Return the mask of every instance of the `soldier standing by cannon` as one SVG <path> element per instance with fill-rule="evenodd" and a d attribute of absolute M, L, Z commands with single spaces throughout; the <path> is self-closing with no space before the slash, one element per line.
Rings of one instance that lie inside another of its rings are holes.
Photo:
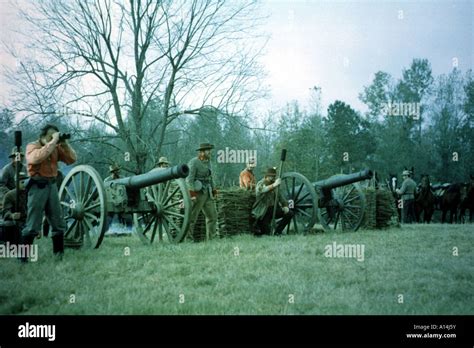
<path fill-rule="evenodd" d="M 240 173 L 239 180 L 240 188 L 243 188 L 247 190 L 254 190 L 256 186 L 256 181 L 255 176 L 253 172 L 253 170 L 256 166 L 255 159 L 253 158 L 249 158 L 246 168 Z"/>
<path fill-rule="evenodd" d="M 39 233 L 44 212 L 52 227 L 53 254 L 61 256 L 64 253 L 64 234 L 66 226 L 63 216 L 63 211 L 60 204 L 56 179 L 58 171 L 58 160 L 72 165 L 76 160 L 76 153 L 68 143 L 69 134 L 60 134 L 58 128 L 53 125 L 47 125 L 41 129 L 39 140 L 28 144 L 26 150 L 26 156 L 28 171 L 30 178 L 28 185 L 28 194 L 27 217 L 26 224 L 22 231 L 21 244 L 31 245 L 35 237 Z M 27 262 L 27 258 L 23 257 L 21 262 Z"/>
<path fill-rule="evenodd" d="M 255 234 L 259 236 L 264 234 L 271 235 L 271 225 L 274 206 L 276 201 L 275 198 L 275 190 L 281 183 L 281 179 L 279 178 L 275 180 L 277 173 L 276 168 L 270 167 L 266 172 L 263 179 L 258 182 L 256 186 L 256 201 L 254 204 L 252 211 L 252 216 L 256 221 L 256 226 L 259 228 L 260 232 Z M 288 203 L 279 191 L 276 213 L 276 218 L 282 218 L 277 225 L 275 231 L 275 235 L 280 235 L 285 227 L 287 226 L 293 216 L 293 212 L 288 208 Z"/>
<path fill-rule="evenodd" d="M 210 163 L 211 151 L 214 147 L 212 144 L 204 143 L 195 151 L 199 151 L 198 156 L 190 160 L 188 164 L 189 168 L 189 174 L 186 180 L 191 197 L 194 201 L 190 219 L 190 227 L 188 233 L 188 238 L 194 242 L 194 226 L 201 210 L 203 211 L 206 219 L 206 237 L 208 240 L 218 236 L 217 229 L 217 212 L 215 202 L 215 196 L 218 192 L 214 187 Z"/>
<path fill-rule="evenodd" d="M 402 223 L 412 223 L 416 221 L 415 211 L 414 206 L 414 196 L 416 188 L 416 183 L 411 177 L 411 172 L 405 169 L 402 174 L 403 182 L 401 188 L 396 190 L 396 193 L 400 195 L 402 200 Z"/>

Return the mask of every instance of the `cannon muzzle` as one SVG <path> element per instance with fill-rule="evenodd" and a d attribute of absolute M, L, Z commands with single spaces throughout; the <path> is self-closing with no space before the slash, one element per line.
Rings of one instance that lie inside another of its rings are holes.
<path fill-rule="evenodd" d="M 313 183 L 313 186 L 324 189 L 331 189 L 347 185 L 369 179 L 371 179 L 373 175 L 373 171 L 366 169 L 359 172 L 340 176 L 331 178 Z"/>
<path fill-rule="evenodd" d="M 186 164 L 182 164 L 167 168 L 156 168 L 146 173 L 142 174 L 118 179 L 112 180 L 109 182 L 112 184 L 124 185 L 125 187 L 133 189 L 138 189 L 156 184 L 165 182 L 173 179 L 180 178 L 184 178 L 188 176 L 189 172 L 189 168 Z"/>

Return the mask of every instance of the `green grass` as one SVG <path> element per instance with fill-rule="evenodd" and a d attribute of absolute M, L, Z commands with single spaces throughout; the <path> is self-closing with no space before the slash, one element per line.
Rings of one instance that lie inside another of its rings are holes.
<path fill-rule="evenodd" d="M 53 259 L 51 239 L 38 240 L 39 250 L 38 261 L 23 265 L 13 259 L 0 259 L 0 314 L 474 314 L 473 284 L 474 266 L 474 236 L 473 225 L 412 225 L 397 229 L 378 231 L 360 231 L 353 233 L 322 233 L 308 236 L 256 237 L 245 235 L 198 244 L 184 243 L 177 245 L 142 245 L 136 236 L 106 238 L 99 249 L 83 251 L 67 250 L 62 263 Z M 364 262 L 360 262 L 353 258 L 328 258 L 324 256 L 324 246 L 335 241 L 339 244 L 363 244 L 365 248 Z M 459 256 L 453 256 L 453 247 L 459 248 Z M 235 247 L 239 247 L 239 256 L 234 256 Z M 75 303 L 70 303 L 71 294 L 75 294 Z M 125 247 L 130 248 L 130 256 L 125 255 Z M 398 302 L 399 294 L 403 295 L 403 304 Z M 289 303 L 290 294 L 294 295 L 294 303 Z M 180 294 L 184 294 L 184 303 L 180 303 Z"/>

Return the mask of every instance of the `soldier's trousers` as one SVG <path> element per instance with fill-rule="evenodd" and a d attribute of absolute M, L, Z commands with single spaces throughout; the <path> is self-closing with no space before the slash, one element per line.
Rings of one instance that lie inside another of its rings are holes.
<path fill-rule="evenodd" d="M 194 202 L 191 213 L 190 222 L 190 227 L 188 232 L 188 236 L 191 240 L 195 240 L 194 231 L 194 227 L 199 214 L 202 209 L 206 220 L 206 238 L 211 239 L 217 236 L 217 212 L 215 202 L 210 196 L 210 195 L 207 191 L 203 193 L 199 193 Z"/>
<path fill-rule="evenodd" d="M 417 222 L 416 221 L 415 211 L 414 204 L 414 199 L 406 199 L 408 200 L 403 200 L 402 213 L 402 223 L 407 223 L 405 224 Z"/>
<path fill-rule="evenodd" d="M 43 214 L 45 214 L 52 228 L 52 237 L 59 235 L 63 235 L 66 228 L 65 221 L 63 217 L 63 212 L 60 204 L 58 190 L 56 183 L 53 180 L 44 184 L 39 185 L 35 183 L 30 186 L 28 193 L 27 218 L 25 225 L 22 231 L 22 236 L 37 236 L 40 231 L 43 218 Z"/>

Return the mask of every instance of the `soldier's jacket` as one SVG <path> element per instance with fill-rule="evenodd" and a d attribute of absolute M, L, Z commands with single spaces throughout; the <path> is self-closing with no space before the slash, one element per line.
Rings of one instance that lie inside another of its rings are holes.
<path fill-rule="evenodd" d="M 0 182 L 10 190 L 14 189 L 16 187 L 15 180 L 16 170 L 12 163 L 8 163 L 3 169 L 2 172 L 2 176 Z M 20 168 L 20 172 L 26 172 L 25 166 L 22 164 Z"/>
<path fill-rule="evenodd" d="M 273 206 L 275 201 L 276 190 L 275 189 L 265 192 L 262 191 L 266 186 L 264 178 L 257 183 L 256 188 L 256 200 L 252 208 L 252 216 L 257 220 L 262 218 L 267 212 L 268 208 Z M 279 203 L 284 207 L 288 206 L 288 203 L 283 196 L 279 189 Z"/>
<path fill-rule="evenodd" d="M 190 160 L 188 164 L 189 170 L 189 174 L 186 179 L 189 190 L 193 191 L 197 191 L 195 185 L 195 181 L 198 180 L 202 183 L 202 191 L 204 192 L 210 189 L 214 189 L 214 184 L 212 179 L 212 175 L 210 161 L 203 161 L 196 157 Z"/>
<path fill-rule="evenodd" d="M 16 189 L 12 189 L 4 196 L 3 203 L 3 216 L 4 220 L 12 220 L 12 215 L 15 211 L 16 194 Z M 21 214 L 21 219 L 17 221 L 24 224 L 26 220 L 27 206 L 27 190 L 20 190 L 19 203 L 20 201 L 19 207 L 19 211 Z"/>
<path fill-rule="evenodd" d="M 401 195 L 402 199 L 406 200 L 410 199 L 414 199 L 414 195 L 416 188 L 416 184 L 414 180 L 410 178 L 408 178 L 403 181 L 402 186 L 397 192 Z"/>

